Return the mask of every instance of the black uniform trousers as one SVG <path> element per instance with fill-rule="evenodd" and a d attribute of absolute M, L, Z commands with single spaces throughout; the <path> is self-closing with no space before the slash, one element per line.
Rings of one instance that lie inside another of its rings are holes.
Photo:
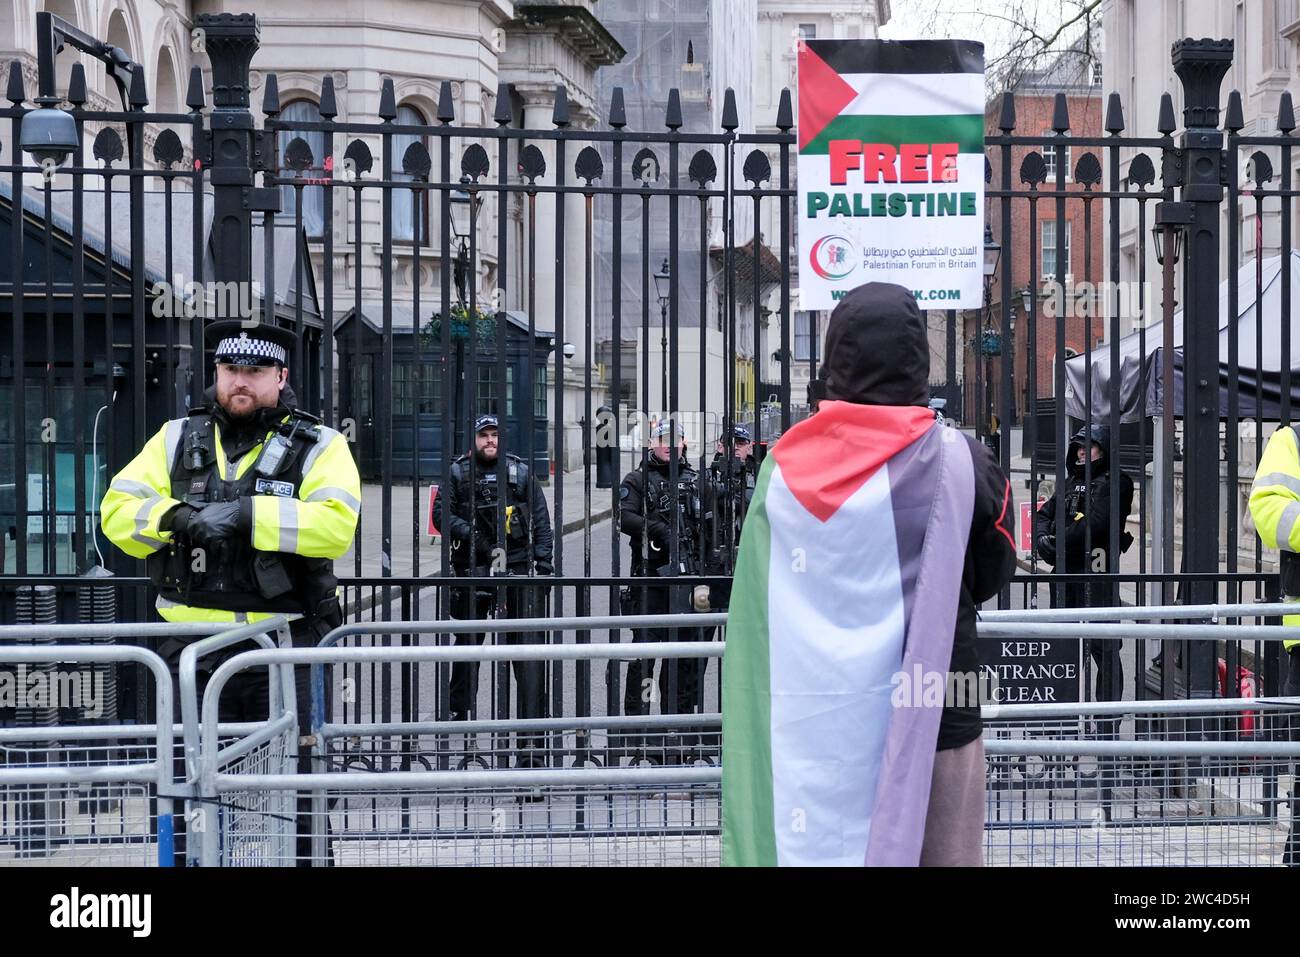
<path fill-rule="evenodd" d="M 1094 701 L 1116 701 L 1122 699 L 1123 679 L 1123 669 L 1121 655 L 1122 641 L 1117 639 L 1083 638 L 1083 650 L 1091 659 L 1094 678 Z M 1075 608 L 1103 607 L 1115 604 L 1112 587 L 1105 583 L 1091 584 L 1070 583 L 1063 586 L 1064 599 L 1060 607 Z M 1057 586 L 1049 588 L 1052 598 L 1052 607 L 1058 607 L 1056 600 Z"/>
<path fill-rule="evenodd" d="M 223 688 L 218 706 L 218 722 L 267 722 L 270 708 L 269 668 L 259 667 L 236 672 Z M 310 622 L 302 617 L 289 623 L 294 648 L 315 647 L 327 632 L 341 623 L 341 614 L 336 611 Z M 196 668 L 196 683 L 201 708 L 208 681 L 220 665 L 236 655 L 261 647 L 249 640 L 199 659 Z M 297 800 L 296 842 L 295 855 L 298 866 L 309 866 L 311 862 L 311 797 L 301 792 Z M 311 734 L 311 709 L 310 666 L 295 665 L 294 677 L 299 737 Z M 181 723 L 179 673 L 180 657 L 186 646 L 195 639 L 165 639 L 158 648 L 171 673 L 174 693 L 174 722 Z M 181 819 L 179 806 L 175 836 L 176 866 L 184 866 L 189 822 Z M 312 773 L 310 745 L 299 745 L 298 773 Z M 325 666 L 325 719 L 329 720 L 332 707 L 331 667 Z M 184 757 L 178 756 L 175 765 L 176 780 L 185 780 Z M 204 808 L 203 821 L 215 822 L 218 808 Z M 203 807 L 195 803 L 193 810 Z"/>
<path fill-rule="evenodd" d="M 528 585 L 505 585 L 494 588 L 455 587 L 451 591 L 451 616 L 460 620 L 485 620 L 489 618 L 499 590 L 504 592 L 506 616 L 510 618 L 542 617 L 545 607 L 545 590 L 550 582 L 544 577 Z M 544 661 L 513 661 L 512 666 L 517 689 L 517 717 L 522 719 L 547 717 Z M 480 662 L 458 662 L 452 664 L 450 684 L 450 709 L 453 719 L 469 719 L 475 712 Z M 502 636 L 506 644 L 541 643 L 542 633 L 529 633 L 509 633 Z M 455 645 L 482 645 L 486 633 L 458 633 L 453 640 Z M 543 738 L 518 739 L 520 748 L 542 747 Z M 527 577 L 527 566 L 509 568 L 512 574 Z M 456 575 L 462 577 L 469 575 L 466 569 L 456 569 Z"/>
<path fill-rule="evenodd" d="M 708 659 L 692 658 L 659 660 L 657 690 L 653 681 L 656 659 L 636 659 L 629 663 L 624 691 L 624 715 L 642 715 L 650 713 L 650 704 L 658 696 L 661 714 L 684 714 L 699 713 L 702 709 L 702 677 Z M 632 586 L 631 597 L 637 604 L 637 613 L 655 615 L 668 614 L 672 606 L 672 588 Z M 674 641 L 672 628 L 637 629 L 633 634 L 634 643 Z M 677 628 L 676 641 L 703 641 L 706 637 L 702 628 Z M 673 586 L 683 592 L 688 586 Z"/>

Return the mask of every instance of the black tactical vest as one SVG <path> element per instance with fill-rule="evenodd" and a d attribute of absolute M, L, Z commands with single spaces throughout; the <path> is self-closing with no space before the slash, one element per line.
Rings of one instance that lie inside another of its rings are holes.
<path fill-rule="evenodd" d="M 477 541 L 496 546 L 498 487 L 496 465 L 471 467 L 469 455 L 463 454 L 451 463 L 450 480 L 455 483 L 463 513 L 460 517 L 475 524 Z M 528 492 L 530 475 L 527 464 L 517 456 L 506 453 L 508 495 L 507 504 L 517 506 L 513 520 L 507 528 L 507 562 L 528 561 L 533 533 Z M 453 539 L 449 547 L 452 564 L 464 568 L 470 565 L 468 541 Z"/>
<path fill-rule="evenodd" d="M 331 559 L 255 550 L 246 534 L 201 550 L 182 535 L 173 535 L 173 541 L 147 558 L 150 577 L 164 598 L 189 606 L 243 612 L 301 613 L 310 618 L 331 612 L 335 606 L 337 582 Z M 319 427 L 306 414 L 295 410 L 263 444 L 255 464 L 234 481 L 222 481 L 215 446 L 213 416 L 208 409 L 192 410 L 183 427 L 170 473 L 173 497 L 193 506 L 234 501 L 244 496 L 265 495 L 297 498 L 308 453 L 321 438 Z"/>
<path fill-rule="evenodd" d="M 667 464 L 660 468 L 646 467 L 645 472 L 645 486 L 643 490 L 643 509 L 647 518 L 654 517 L 670 526 L 678 522 L 679 573 L 698 573 L 700 540 L 704 522 L 712 520 L 712 514 L 705 511 L 698 488 L 698 473 L 684 461 L 679 460 L 677 497 L 678 515 L 673 512 L 672 485 Z M 655 570 L 672 562 L 669 545 L 670 538 L 666 538 L 661 549 L 650 542 L 646 543 L 647 567 Z M 642 574 L 639 555 L 634 548 L 633 563 L 633 574 Z"/>

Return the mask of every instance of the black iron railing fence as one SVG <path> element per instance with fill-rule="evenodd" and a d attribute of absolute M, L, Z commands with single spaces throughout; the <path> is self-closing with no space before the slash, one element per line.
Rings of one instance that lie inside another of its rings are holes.
<path fill-rule="evenodd" d="M 525 129 L 507 84 L 497 91 L 491 125 L 458 123 L 451 84 L 443 82 L 431 118 L 405 107 L 385 80 L 373 117 L 340 116 L 330 74 L 323 74 L 314 119 L 284 108 L 272 73 L 255 113 L 248 80 L 259 37 L 252 15 L 199 16 L 212 69 L 210 93 L 196 67 L 182 114 L 149 113 L 142 70 L 131 71 L 121 111 L 90 111 L 80 63 L 63 91 L 43 69 L 36 110 L 66 103 L 77 133 L 64 165 L 50 167 L 19 147 L 35 111 L 19 63 L 12 64 L 6 93 L 9 148 L 0 164 L 0 215 L 7 211 L 10 254 L 0 276 L 0 307 L 11 319 L 0 347 L 0 515 L 8 547 L 0 580 L 0 620 L 14 621 L 20 587 L 53 584 L 59 617 L 75 614 L 78 589 L 110 589 L 118 619 L 147 619 L 151 595 L 138 567 L 95 532 L 104 484 L 163 423 L 200 398 L 211 376 L 202 330 L 215 300 L 299 333 L 292 366 L 302 401 L 347 435 L 378 480 L 378 508 L 364 508 L 345 587 L 351 614 L 387 619 L 445 614 L 449 582 L 420 567 L 425 485 L 444 481 L 485 404 L 505 416 L 501 450 L 552 466 L 552 525 L 585 525 L 580 563 L 557 535 L 555 565 L 570 575 L 537 584 L 553 611 L 613 610 L 626 577 L 617 484 L 593 489 L 590 469 L 566 474 L 566 465 L 598 459 L 602 443 L 641 448 L 652 420 L 671 415 L 689 433 L 688 460 L 703 468 L 725 423 L 746 423 L 765 444 L 799 418 L 806 397 L 792 394 L 791 321 L 794 112 L 787 91 L 774 117 L 742 118 L 729 91 L 710 130 L 687 130 L 678 93 L 667 97 L 662 130 L 629 130 L 621 89 L 591 126 L 577 125 L 565 89 L 556 88 L 550 129 Z M 1001 249 L 997 303 L 986 323 L 1001 345 L 994 384 L 983 361 L 963 388 L 980 435 L 999 417 L 998 455 L 1023 501 L 1067 477 L 1062 450 L 1076 425 L 1136 423 L 1136 453 L 1120 457 L 1138 487 L 1131 524 L 1111 510 L 1100 577 L 1132 602 L 1150 602 L 1152 585 L 1201 605 L 1268 590 L 1270 561 L 1244 522 L 1238 493 L 1243 429 L 1252 432 L 1256 462 L 1268 429 L 1291 420 L 1292 105 L 1283 92 L 1274 135 L 1247 137 L 1236 91 L 1221 118 L 1219 84 L 1232 59 L 1231 43 L 1187 40 L 1172 50 L 1186 105 L 1181 130 L 1166 93 L 1154 135 L 1135 135 L 1117 93 L 1108 96 L 1101 132 L 1073 130 L 1066 95 L 1057 94 L 1050 135 L 1024 134 L 1009 93 L 987 138 L 989 219 Z M 1041 224 L 1078 218 L 1071 268 L 1066 229 L 1055 228 L 1052 257 L 1057 288 L 1089 282 L 1083 317 L 1042 296 Z M 1056 456 L 1012 461 L 1019 382 L 1026 397 L 1061 396 L 1035 434 Z M 617 702 L 618 686 L 575 668 L 551 675 L 554 707 L 569 710 Z M 1027 573 L 999 596 L 1001 606 L 1066 600 L 1070 576 L 1050 575 L 1030 552 Z M 1187 693 L 1215 694 L 1216 650 L 1198 641 L 1184 655 Z M 1243 256 L 1242 231 L 1276 215 L 1278 248 L 1252 243 L 1253 261 Z M 1040 329 L 1051 328 L 1051 387 L 1039 380 Z M 1029 233 L 1027 273 L 1012 232 L 1023 219 Z M 444 707 L 439 686 L 401 707 Z M 1157 225 L 1163 261 L 1150 264 L 1146 233 Z M 113 580 L 75 578 L 97 564 L 117 573 Z M 1121 558 L 1120 542 L 1131 527 L 1136 546 Z M 1258 660 L 1266 685 L 1278 664 Z M 436 439 L 436 465 L 420 451 Z M 564 487 L 582 482 L 581 505 Z M 494 519 L 504 541 L 504 501 Z M 684 558 L 674 527 L 669 547 Z"/>

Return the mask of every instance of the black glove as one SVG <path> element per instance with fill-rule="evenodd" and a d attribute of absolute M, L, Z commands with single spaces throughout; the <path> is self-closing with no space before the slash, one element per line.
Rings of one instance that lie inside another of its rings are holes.
<path fill-rule="evenodd" d="M 668 527 L 666 523 L 655 519 L 651 519 L 647 523 L 646 527 L 649 540 L 656 545 L 661 545 L 665 543 L 668 537 Z"/>
<path fill-rule="evenodd" d="M 176 535 L 186 535 L 190 518 L 198 511 L 188 504 L 181 503 L 168 511 L 160 521 L 160 530 L 169 531 Z"/>
<path fill-rule="evenodd" d="M 186 532 L 191 539 L 200 544 L 208 544 L 235 537 L 240 529 L 241 502 L 235 501 L 209 504 L 195 511 L 188 519 L 186 526 Z"/>
<path fill-rule="evenodd" d="M 535 560 L 535 567 L 537 575 L 544 575 L 549 576 L 554 574 L 554 567 L 549 559 L 539 559 Z"/>
<path fill-rule="evenodd" d="M 487 536 L 483 534 L 479 534 L 475 536 L 475 553 L 477 561 L 489 561 L 492 557 L 492 546 Z"/>
<path fill-rule="evenodd" d="M 1054 566 L 1056 563 L 1056 543 L 1055 536 L 1045 534 L 1039 536 L 1036 541 L 1036 548 L 1039 558 L 1048 564 Z"/>

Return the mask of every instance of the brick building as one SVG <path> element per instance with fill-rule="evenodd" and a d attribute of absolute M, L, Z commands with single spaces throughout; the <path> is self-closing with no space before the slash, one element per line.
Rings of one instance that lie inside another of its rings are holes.
<path fill-rule="evenodd" d="M 1058 323 L 1063 327 L 1066 355 L 1085 352 L 1089 338 L 1094 348 L 1104 337 L 1103 304 L 1090 297 L 1084 284 L 1107 280 L 1104 253 L 1104 200 L 1088 198 L 1088 189 L 1077 177 L 1079 160 L 1090 151 L 1103 162 L 1101 151 L 1069 147 L 1069 137 L 1102 137 L 1104 104 L 1097 52 L 1076 48 L 1064 52 L 1048 69 L 1027 74 L 1015 88 L 1016 136 L 1053 136 L 1057 95 L 1063 94 L 1069 122 L 1063 167 L 1059 170 L 1055 148 L 1012 147 L 1012 188 L 1020 192 L 1030 187 L 1021 177 L 1026 157 L 1033 151 L 1042 154 L 1047 176 L 1035 186 L 1042 199 L 1015 198 L 1010 202 L 1011 246 L 1001 250 L 1001 260 L 990 290 L 990 304 L 983 317 L 967 312 L 962 342 L 965 367 L 965 422 L 975 425 L 980 404 L 996 413 L 1000 405 L 1002 366 L 1008 353 L 1000 339 L 1003 298 L 1011 300 L 1013 424 L 1019 424 L 1030 405 L 1030 396 L 1054 396 Z M 1004 203 L 1000 197 L 987 199 L 987 219 L 994 242 L 1002 244 Z M 987 154 L 991 170 L 990 190 L 1001 187 L 1003 147 L 988 147 Z M 986 116 L 986 133 L 998 136 L 1002 97 L 999 93 L 989 99 Z M 1031 387 L 1028 308 L 1031 298 L 1037 303 L 1034 325 L 1034 380 Z M 1058 230 L 1064 230 L 1065 262 L 1057 263 Z M 1066 197 L 1062 217 L 1057 197 L 1059 171 Z M 1012 267 L 1011 287 L 1004 289 L 1003 273 L 1008 256 Z M 997 336 L 979 335 L 990 328 Z M 1100 181 L 1090 189 L 1102 190 Z"/>

